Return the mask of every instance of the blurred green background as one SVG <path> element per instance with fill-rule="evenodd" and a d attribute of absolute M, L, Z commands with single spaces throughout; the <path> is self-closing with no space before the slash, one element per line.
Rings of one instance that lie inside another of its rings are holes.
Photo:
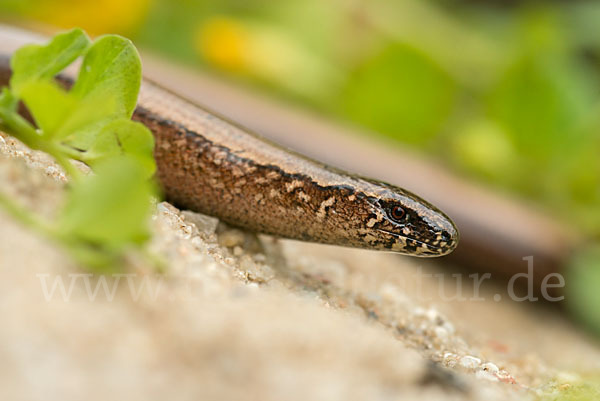
<path fill-rule="evenodd" d="M 556 215 L 574 223 L 592 237 L 600 238 L 600 34 L 600 4 L 582 1 L 530 3 L 504 1 L 340 0 L 243 0 L 202 1 L 198 0 L 0 0 L 3 20 L 31 20 L 62 27 L 81 26 L 93 34 L 120 33 L 132 38 L 138 46 L 149 48 L 186 63 L 209 68 L 338 119 L 349 121 L 393 140 L 431 154 L 449 166 L 484 182 L 539 202 Z"/>
<path fill-rule="evenodd" d="M 57 27 L 81 26 L 92 34 L 120 33 L 133 39 L 139 47 L 155 50 L 172 59 L 213 71 L 339 120 L 355 123 L 390 140 L 429 154 L 449 167 L 485 184 L 535 202 L 550 213 L 573 224 L 594 241 L 600 240 L 600 7 L 599 2 L 571 1 L 519 2 L 515 1 L 419 0 L 228 0 L 212 1 L 190 0 L 0 0 L 0 19 L 21 24 L 31 21 Z M 577 264 L 597 267 L 600 272 L 600 257 L 579 258 Z"/>

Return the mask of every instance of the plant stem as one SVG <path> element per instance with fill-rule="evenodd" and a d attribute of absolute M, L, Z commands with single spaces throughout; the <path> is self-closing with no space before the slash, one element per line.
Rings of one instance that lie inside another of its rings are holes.
<path fill-rule="evenodd" d="M 37 148 L 40 141 L 38 133 L 32 125 L 15 112 L 1 108 L 0 109 L 0 121 L 3 127 L 5 127 L 9 133 L 14 135 L 26 145 L 31 148 Z"/>
<path fill-rule="evenodd" d="M 4 110 L 0 107 L 0 118 L 2 127 L 7 128 L 8 133 L 12 134 L 20 140 L 27 146 L 33 149 L 44 151 L 53 157 L 56 161 L 73 180 L 79 180 L 81 177 L 81 173 L 70 161 L 61 147 L 53 142 L 41 139 L 38 133 L 32 125 L 15 112 Z"/>
<path fill-rule="evenodd" d="M 51 155 L 56 161 L 71 178 L 76 181 L 80 179 L 82 175 L 81 171 L 77 169 L 77 167 L 72 164 L 68 156 L 62 151 L 61 147 L 52 142 L 46 142 L 37 149 L 39 149 Z"/>

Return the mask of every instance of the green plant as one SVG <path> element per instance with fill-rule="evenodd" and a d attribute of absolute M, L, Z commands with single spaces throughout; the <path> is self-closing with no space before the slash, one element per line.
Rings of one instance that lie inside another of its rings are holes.
<path fill-rule="evenodd" d="M 145 126 L 130 120 L 136 104 L 141 81 L 141 65 L 138 53 L 130 41 L 120 36 L 110 35 L 103 36 L 92 42 L 80 28 L 57 35 L 46 45 L 28 45 L 18 50 L 11 59 L 12 75 L 9 88 L 3 88 L 0 97 L 0 129 L 14 136 L 31 148 L 47 152 L 59 163 L 71 178 L 66 202 L 55 222 L 44 221 L 0 193 L 0 204 L 20 220 L 59 242 L 81 263 L 92 268 L 104 270 L 120 266 L 126 250 L 136 246 L 139 250 L 149 236 L 148 220 L 152 209 L 152 199 L 157 193 L 155 183 L 150 179 L 156 168 L 152 153 L 154 143 L 152 134 Z M 69 91 L 60 86 L 54 77 L 80 57 L 83 58 L 78 77 Z M 94 174 L 84 176 L 71 160 L 78 160 L 92 167 Z M 24 103 L 33 118 L 34 125 L 18 114 L 19 101 Z"/>

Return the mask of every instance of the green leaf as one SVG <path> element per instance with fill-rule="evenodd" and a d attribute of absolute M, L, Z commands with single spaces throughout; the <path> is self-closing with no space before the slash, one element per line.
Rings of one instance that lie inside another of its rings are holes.
<path fill-rule="evenodd" d="M 90 148 L 105 125 L 115 119 L 130 118 L 135 108 L 141 82 L 141 64 L 139 56 L 131 41 L 116 35 L 107 35 L 96 40 L 84 58 L 78 79 L 71 91 L 73 95 L 81 99 L 92 99 L 91 104 L 102 105 L 103 110 L 101 114 L 97 113 L 97 122 L 80 130 L 68 140 L 69 144 L 76 148 L 86 150 Z M 103 99 L 110 99 L 110 103 L 106 103 Z"/>
<path fill-rule="evenodd" d="M 141 243 L 149 237 L 148 222 L 152 210 L 151 199 L 155 192 L 153 183 L 145 179 L 147 173 L 138 162 L 126 157 L 116 157 L 97 164 L 95 170 L 96 174 L 87 178 L 73 187 L 59 220 L 59 229 L 64 236 L 78 238 L 93 244 L 102 244 L 113 249 L 120 249 L 132 243 Z"/>
<path fill-rule="evenodd" d="M 142 124 L 129 120 L 136 105 L 141 79 L 141 65 L 138 54 L 129 40 L 116 36 L 106 36 L 91 44 L 82 30 L 74 30 L 56 37 L 45 46 L 28 46 L 18 51 L 12 60 L 14 74 L 11 82 L 12 90 L 4 89 L 0 94 L 0 127 L 13 134 L 32 148 L 46 151 L 76 178 L 71 184 L 66 203 L 56 222 L 46 234 L 56 237 L 78 262 L 97 269 L 116 268 L 122 266 L 125 248 L 141 245 L 149 236 L 148 220 L 152 209 L 152 197 L 157 193 L 155 183 L 149 179 L 156 169 L 153 157 L 154 139 L 150 131 Z M 60 87 L 52 78 L 81 54 L 85 54 L 78 80 L 69 92 Z M 93 167 L 95 174 L 82 178 L 69 162 L 69 157 L 86 161 Z M 23 101 L 36 123 L 37 129 L 18 114 L 19 99 Z M 85 147 L 68 148 L 75 143 L 86 143 Z"/>
<path fill-rule="evenodd" d="M 130 40 L 116 35 L 107 35 L 96 40 L 90 48 L 83 61 L 78 79 L 73 88 L 71 93 L 80 98 L 103 95 L 109 93 L 118 94 L 114 110 L 115 117 L 125 117 L 130 118 L 135 108 L 141 82 L 141 62 L 136 49 Z"/>
<path fill-rule="evenodd" d="M 68 94 L 76 101 L 76 106 L 60 127 L 56 134 L 56 138 L 68 141 L 81 137 L 88 132 L 94 135 L 111 119 L 106 116 L 110 115 L 114 109 L 116 102 L 116 94 L 109 93 L 103 96 L 91 96 L 81 99 L 76 98 L 72 94 Z M 85 147 L 77 147 L 80 149 L 88 149 Z"/>
<path fill-rule="evenodd" d="M 42 131 L 42 136 L 46 138 L 64 139 L 77 134 L 81 131 L 98 123 L 113 109 L 115 103 L 114 96 L 108 94 L 102 98 L 90 97 L 79 99 L 63 89 L 53 82 L 43 81 L 31 81 L 22 86 L 22 99 L 31 113 L 37 125 Z"/>
<path fill-rule="evenodd" d="M 152 176 L 156 169 L 156 164 L 153 156 L 154 142 L 154 138 L 149 129 L 140 123 L 125 119 L 119 119 L 112 122 L 105 126 L 97 136 L 95 144 L 94 142 L 87 153 L 83 153 L 83 159 L 94 167 L 97 163 L 109 158 L 125 154 L 135 159 L 145 171 L 148 178 Z"/>
<path fill-rule="evenodd" d="M 13 112 L 17 110 L 18 104 L 18 100 L 7 87 L 4 87 L 0 93 L 0 108 L 1 108 L 8 112 Z"/>
<path fill-rule="evenodd" d="M 34 118 L 37 125 L 42 131 L 43 137 L 52 138 L 58 129 L 72 113 L 76 105 L 76 100 L 56 84 L 49 81 L 41 81 L 37 80 L 24 83 L 21 88 L 21 98 Z"/>
<path fill-rule="evenodd" d="M 25 83 L 34 80 L 47 79 L 51 79 L 85 52 L 90 44 L 90 40 L 81 29 L 76 28 L 70 31 L 57 35 L 47 45 L 31 45 L 25 46 L 16 51 L 11 60 L 11 66 L 13 73 L 10 81 L 10 85 L 16 96 L 20 96 L 21 89 Z"/>

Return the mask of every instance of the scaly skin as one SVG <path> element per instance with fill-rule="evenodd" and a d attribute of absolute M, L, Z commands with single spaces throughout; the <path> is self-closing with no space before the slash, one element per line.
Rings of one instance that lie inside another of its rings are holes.
<path fill-rule="evenodd" d="M 441 256 L 450 253 L 458 244 L 458 231 L 450 219 L 441 211 L 417 196 L 403 189 L 384 183 L 350 174 L 324 165 L 280 147 L 144 79 L 141 89 L 138 106 L 132 119 L 142 122 L 154 133 L 156 144 L 154 153 L 157 164 L 157 176 L 168 200 L 180 207 L 215 216 L 230 224 L 250 230 L 282 237 L 329 244 L 388 251 L 423 257 Z M 0 86 L 7 86 L 10 75 L 8 55 L 0 56 Z M 61 81 L 68 86 L 73 78 L 61 77 Z"/>

